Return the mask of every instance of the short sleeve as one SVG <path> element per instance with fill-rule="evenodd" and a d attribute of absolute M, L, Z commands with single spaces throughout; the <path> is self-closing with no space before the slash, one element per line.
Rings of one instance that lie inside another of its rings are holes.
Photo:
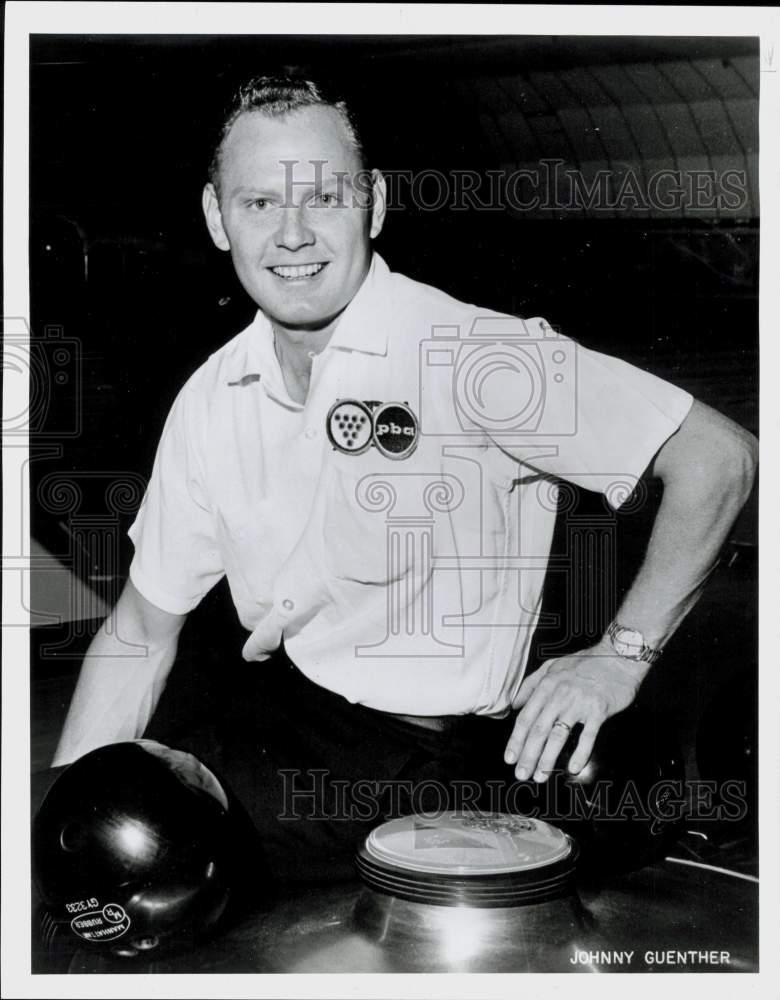
<path fill-rule="evenodd" d="M 209 503 L 203 458 L 206 436 L 206 416 L 204 402 L 198 398 L 191 379 L 179 393 L 167 418 L 155 459 L 151 479 L 136 518 L 128 533 L 136 549 L 130 568 L 130 579 L 142 595 L 154 605 L 172 614 L 185 614 L 191 611 L 224 574 L 223 562 L 216 539 L 213 515 Z"/>
<path fill-rule="evenodd" d="M 505 441 L 504 450 L 535 469 L 585 488 L 603 493 L 615 510 L 626 500 L 662 445 L 678 430 L 692 406 L 693 398 L 689 393 L 670 383 L 624 361 L 586 348 L 572 340 L 559 338 L 557 354 L 542 358 L 552 368 L 550 357 L 563 359 L 555 372 L 551 372 L 536 433 L 521 440 Z"/>

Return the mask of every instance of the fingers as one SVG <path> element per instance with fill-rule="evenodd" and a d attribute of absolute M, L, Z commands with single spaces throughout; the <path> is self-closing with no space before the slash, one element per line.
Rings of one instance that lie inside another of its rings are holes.
<path fill-rule="evenodd" d="M 571 756 L 568 767 L 569 771 L 574 774 L 578 774 L 588 762 L 592 753 L 595 741 L 599 731 L 602 719 L 593 716 L 586 720 L 575 751 Z"/>
<path fill-rule="evenodd" d="M 636 693 L 636 684 L 628 684 L 624 665 L 609 658 L 594 658 L 586 651 L 546 662 L 522 683 L 512 705 L 519 709 L 512 734 L 505 749 L 505 761 L 514 767 L 517 780 L 526 780 L 533 776 L 536 781 L 544 781 L 553 770 L 574 726 L 581 722 L 583 727 L 568 764 L 568 770 L 574 774 L 581 772 L 590 758 L 602 722 L 631 703 Z"/>
<path fill-rule="evenodd" d="M 554 769 L 559 756 L 569 737 L 572 729 L 579 719 L 571 713 L 568 717 L 564 714 L 552 723 L 534 774 L 534 779 L 538 782 L 546 781 L 549 775 Z"/>
<path fill-rule="evenodd" d="M 538 714 L 535 720 L 527 727 L 522 746 L 518 751 L 518 763 L 515 774 L 520 781 L 531 776 L 538 782 L 544 782 L 552 770 L 573 726 L 578 720 L 576 712 L 562 710 L 554 698 Z M 520 736 L 517 725 L 513 738 Z M 524 728 L 521 722 L 520 729 Z"/>
<path fill-rule="evenodd" d="M 524 692 L 525 700 L 506 748 L 505 759 L 508 764 L 516 764 L 515 773 L 518 780 L 526 780 L 532 777 L 536 782 L 544 782 L 553 770 L 574 726 L 582 722 L 583 728 L 568 766 L 570 773 L 579 773 L 589 760 L 600 726 L 606 715 L 597 699 L 579 696 L 569 681 L 554 675 L 540 677 L 532 690 Z"/>
<path fill-rule="evenodd" d="M 543 676 L 519 713 L 505 752 L 505 761 L 510 764 L 518 763 L 515 772 L 518 780 L 524 780 L 531 776 L 536 770 L 539 758 L 549 737 L 552 726 L 566 706 L 559 703 L 559 697 L 554 697 L 559 688 L 551 678 Z"/>

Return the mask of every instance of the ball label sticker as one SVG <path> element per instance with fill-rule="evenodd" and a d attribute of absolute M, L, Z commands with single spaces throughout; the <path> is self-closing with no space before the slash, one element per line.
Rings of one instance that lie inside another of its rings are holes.
<path fill-rule="evenodd" d="M 345 453 L 360 454 L 367 450 L 372 442 L 373 428 L 370 410 L 366 404 L 357 400 L 345 399 L 334 404 L 328 414 L 326 424 L 328 437 L 335 448 Z"/>
<path fill-rule="evenodd" d="M 396 402 L 382 404 L 374 413 L 374 442 L 378 450 L 388 458 L 397 459 L 405 458 L 415 450 L 418 438 L 418 422 L 412 410 L 405 404 Z"/>
<path fill-rule="evenodd" d="M 113 903 L 108 903 L 100 910 L 96 910 L 76 916 L 71 922 L 72 931 L 84 940 L 98 942 L 115 940 L 127 932 L 130 926 L 130 919 L 121 905 Z"/>

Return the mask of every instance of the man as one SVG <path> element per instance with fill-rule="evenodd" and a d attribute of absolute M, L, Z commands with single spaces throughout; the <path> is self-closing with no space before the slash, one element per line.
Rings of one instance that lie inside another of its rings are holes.
<path fill-rule="evenodd" d="M 694 603 L 752 486 L 758 451 L 753 436 L 672 385 L 554 335 L 543 320 L 520 321 L 463 303 L 391 272 L 371 248 L 385 219 L 385 183 L 379 170 L 369 171 L 350 110 L 305 80 L 257 78 L 242 89 L 224 127 L 202 203 L 214 245 L 231 255 L 238 278 L 259 309 L 254 323 L 213 355 L 185 384 L 166 423 L 146 497 L 131 532 L 136 549 L 127 584 L 113 613 L 90 647 L 53 763 L 66 764 L 97 746 L 143 735 L 165 685 L 185 617 L 224 574 L 247 638 L 243 681 L 229 717 L 189 746 L 215 766 L 243 801 L 281 871 L 289 875 L 297 862 L 283 846 L 287 835 L 307 857 L 306 872 L 344 857 L 351 840 L 331 824 L 278 828 L 274 820 L 282 807 L 279 777 L 310 769 L 326 773 L 317 808 L 338 798 L 336 775 L 385 779 L 467 776 L 470 757 L 483 751 L 503 755 L 518 779 L 545 780 L 575 724 L 583 727 L 569 768 L 583 769 L 602 721 L 629 706 L 649 668 Z M 617 507 L 643 473 L 660 478 L 665 489 L 645 558 L 607 634 L 594 647 L 547 662 L 523 680 L 551 539 L 556 507 L 542 495 L 558 477 L 601 492 Z M 509 740 L 496 723 L 519 709 Z M 615 482 L 630 484 L 616 497 Z"/>

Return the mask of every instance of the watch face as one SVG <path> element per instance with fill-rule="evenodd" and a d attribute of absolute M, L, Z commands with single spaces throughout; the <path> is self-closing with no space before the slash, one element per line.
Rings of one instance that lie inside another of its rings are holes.
<path fill-rule="evenodd" d="M 640 654 L 644 646 L 644 638 L 641 632 L 630 628 L 622 627 L 617 629 L 614 638 L 614 645 L 617 651 L 622 655 L 630 656 Z"/>

